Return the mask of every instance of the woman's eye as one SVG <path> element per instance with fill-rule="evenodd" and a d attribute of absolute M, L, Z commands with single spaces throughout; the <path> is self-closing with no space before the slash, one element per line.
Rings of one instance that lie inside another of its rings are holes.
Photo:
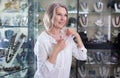
<path fill-rule="evenodd" d="M 62 14 L 58 14 L 56 15 L 60 15 Z"/>
<path fill-rule="evenodd" d="M 69 15 L 65 14 L 66 17 L 69 17 L 67 16 Z"/>

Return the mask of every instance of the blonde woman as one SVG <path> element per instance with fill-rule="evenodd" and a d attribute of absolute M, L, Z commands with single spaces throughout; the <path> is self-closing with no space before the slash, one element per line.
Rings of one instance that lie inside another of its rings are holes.
<path fill-rule="evenodd" d="M 72 56 L 79 60 L 84 60 L 84 62 L 87 58 L 87 49 L 85 48 L 83 43 L 79 35 L 74 29 L 68 28 L 65 27 L 68 21 L 68 14 L 67 9 L 64 5 L 57 3 L 53 3 L 46 11 L 44 17 L 44 23 L 46 30 L 41 33 L 38 37 L 37 41 L 34 48 L 35 55 L 37 56 L 37 70 L 35 74 L 34 78 L 69 78 L 71 65 L 72 61 Z M 76 42 L 72 39 L 75 37 L 76 38 Z"/>

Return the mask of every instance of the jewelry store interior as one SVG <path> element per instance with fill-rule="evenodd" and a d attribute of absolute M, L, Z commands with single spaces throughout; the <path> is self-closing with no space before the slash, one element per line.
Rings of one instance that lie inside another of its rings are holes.
<path fill-rule="evenodd" d="M 43 23 L 43 16 L 47 7 L 52 3 L 54 2 L 58 2 L 62 3 L 67 6 L 69 19 L 68 22 L 67 27 L 71 27 L 76 28 L 77 31 L 81 37 L 84 44 L 88 51 L 87 54 L 87 60 L 85 61 L 77 60 L 73 57 L 72 65 L 70 74 L 70 78 L 120 78 L 120 0 L 0 0 L 0 78 L 34 78 L 34 75 L 37 68 L 36 63 L 36 57 L 34 53 L 34 46 L 37 39 L 37 36 L 45 29 Z"/>

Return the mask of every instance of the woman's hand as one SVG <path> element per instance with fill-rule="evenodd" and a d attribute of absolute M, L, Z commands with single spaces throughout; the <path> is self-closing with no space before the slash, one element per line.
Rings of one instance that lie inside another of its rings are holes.
<path fill-rule="evenodd" d="M 68 36 L 72 35 L 76 37 L 77 39 L 79 36 L 79 35 L 76 30 L 75 28 L 67 28 L 66 31 L 66 35 Z"/>
<path fill-rule="evenodd" d="M 75 38 L 77 42 L 78 46 L 79 48 L 80 46 L 80 48 L 84 46 L 80 36 L 76 30 L 74 29 L 76 28 L 67 28 L 66 31 L 66 35 L 68 36 L 73 35 Z"/>
<path fill-rule="evenodd" d="M 49 61 L 50 62 L 54 64 L 56 60 L 58 53 L 60 52 L 66 47 L 65 40 L 61 38 L 61 39 L 56 42 L 58 43 L 54 45 L 53 51 L 51 57 L 50 55 L 48 59 Z"/>
<path fill-rule="evenodd" d="M 64 49 L 66 45 L 65 42 L 65 40 L 61 38 L 61 39 L 56 42 L 58 43 L 54 46 L 53 50 L 58 53 Z"/>

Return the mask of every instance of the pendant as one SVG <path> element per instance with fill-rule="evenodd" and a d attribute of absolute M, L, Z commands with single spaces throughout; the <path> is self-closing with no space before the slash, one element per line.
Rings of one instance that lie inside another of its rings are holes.
<path fill-rule="evenodd" d="M 114 27 L 120 27 L 120 16 L 114 16 L 116 17 L 112 18 L 112 23 Z"/>
<path fill-rule="evenodd" d="M 92 6 L 94 6 L 94 10 L 97 12 L 102 12 L 103 8 L 103 3 L 101 2 L 97 2 Z"/>
<path fill-rule="evenodd" d="M 82 14 L 84 15 L 81 15 L 79 19 L 81 26 L 86 27 L 88 26 L 88 19 L 87 14 Z"/>
<path fill-rule="evenodd" d="M 116 12 L 120 12 L 120 3 L 116 3 L 114 4 L 115 10 Z"/>
<path fill-rule="evenodd" d="M 80 2 L 80 6 L 81 8 L 84 12 L 88 12 L 88 6 L 87 2 Z"/>

